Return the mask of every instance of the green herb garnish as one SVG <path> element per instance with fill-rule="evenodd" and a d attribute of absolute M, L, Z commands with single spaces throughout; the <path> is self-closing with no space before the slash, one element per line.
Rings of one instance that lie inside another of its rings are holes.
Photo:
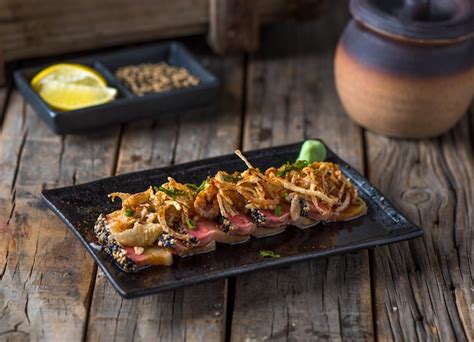
<path fill-rule="evenodd" d="M 130 208 L 126 208 L 125 211 L 125 216 L 130 217 L 132 217 L 134 215 L 134 211 Z"/>
<path fill-rule="evenodd" d="M 206 187 L 209 181 L 209 177 L 207 178 L 203 181 L 201 183 L 197 189 L 197 192 L 199 192 L 203 191 Z"/>
<path fill-rule="evenodd" d="M 203 191 L 208 183 L 209 179 L 209 176 L 208 178 L 201 182 L 201 183 L 198 187 L 196 184 L 190 183 L 186 183 L 185 185 L 197 192 L 199 193 L 199 192 Z"/>
<path fill-rule="evenodd" d="M 186 221 L 186 223 L 189 229 L 195 229 L 196 225 L 195 225 L 194 221 L 189 218 Z"/>
<path fill-rule="evenodd" d="M 197 191 L 198 187 L 196 184 L 190 183 L 186 183 L 185 185 L 190 188 L 196 191 Z"/>
<path fill-rule="evenodd" d="M 239 175 L 224 175 L 223 177 L 224 181 L 234 183 L 236 183 L 242 179 L 243 178 Z"/>
<path fill-rule="evenodd" d="M 158 186 L 160 187 L 154 187 L 155 189 L 155 191 L 160 191 L 164 193 L 173 198 L 177 197 L 178 196 L 184 195 L 186 193 L 182 190 L 176 189 L 171 188 L 171 189 L 164 188 L 163 186 Z"/>
<path fill-rule="evenodd" d="M 282 256 L 278 254 L 277 254 L 272 251 L 268 250 L 261 250 L 260 252 L 260 256 L 265 258 L 266 257 L 275 258 L 279 258 Z"/>
<path fill-rule="evenodd" d="M 282 208 L 280 206 L 276 206 L 274 212 L 275 216 L 279 216 L 277 217 L 281 216 L 282 212 Z"/>
<path fill-rule="evenodd" d="M 288 162 L 283 165 L 277 170 L 276 174 L 278 177 L 282 177 L 286 175 L 288 172 L 296 170 L 300 170 L 309 165 L 308 161 L 304 160 L 297 160 L 296 162 L 292 163 Z"/>

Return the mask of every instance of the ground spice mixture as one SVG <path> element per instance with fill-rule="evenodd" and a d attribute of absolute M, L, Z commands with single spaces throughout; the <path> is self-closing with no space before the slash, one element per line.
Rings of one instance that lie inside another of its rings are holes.
<path fill-rule="evenodd" d="M 158 63 L 147 63 L 136 65 L 131 65 L 122 67 L 117 70 L 115 76 L 131 90 L 134 95 L 141 96 L 151 93 L 155 93 L 179 88 L 195 86 L 199 84 L 200 82 L 199 78 L 193 75 L 185 68 L 172 66 L 164 62 Z"/>

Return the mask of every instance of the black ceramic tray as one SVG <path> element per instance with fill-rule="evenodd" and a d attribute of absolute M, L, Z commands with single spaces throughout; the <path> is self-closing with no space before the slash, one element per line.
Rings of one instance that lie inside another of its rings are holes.
<path fill-rule="evenodd" d="M 175 42 L 170 42 L 134 48 L 128 48 L 105 54 L 92 55 L 88 57 L 55 62 L 67 62 L 84 64 L 92 67 L 102 74 L 110 87 L 115 87 L 118 91 L 117 99 L 109 103 L 71 111 L 57 111 L 48 106 L 32 88 L 30 84 L 32 77 L 49 65 L 44 65 L 32 68 L 20 69 L 14 73 L 15 82 L 19 90 L 40 116 L 55 133 L 75 133 L 147 117 L 159 117 L 194 108 L 211 105 L 216 100 L 218 85 L 218 79 L 203 67 L 187 50 L 182 44 Z M 195 86 L 177 89 L 141 96 L 135 96 L 114 77 L 117 67 L 142 63 L 156 63 L 164 60 L 171 65 L 184 67 L 200 79 L 200 83 Z"/>
<path fill-rule="evenodd" d="M 105 253 L 94 248 L 95 238 L 93 232 L 94 221 L 100 213 L 110 212 L 120 207 L 119 203 L 111 203 L 106 194 L 116 191 L 127 192 L 137 192 L 145 190 L 149 185 L 163 184 L 169 175 L 180 181 L 197 183 L 219 170 L 245 170 L 245 165 L 235 154 L 202 160 L 179 165 L 121 175 L 79 185 L 43 191 L 43 196 L 50 208 L 62 219 L 88 250 L 118 292 L 126 298 L 138 297 L 193 284 L 310 259 L 410 239 L 422 235 L 422 229 L 409 221 L 399 212 L 360 174 L 335 155 L 332 151 L 328 150 L 327 159 L 339 164 L 343 172 L 357 187 L 360 195 L 368 204 L 368 214 L 350 222 L 322 224 L 303 230 L 290 226 L 283 234 L 258 239 L 254 238 L 245 243 L 234 245 L 218 245 L 214 252 L 182 258 L 175 257 L 175 263 L 170 267 L 150 267 L 133 274 L 127 274 L 118 269 Z M 254 165 L 263 169 L 272 166 L 279 165 L 289 160 L 295 160 L 301 147 L 301 143 L 253 151 L 244 153 Z M 261 258 L 260 250 L 270 250 L 282 256 L 279 258 Z"/>

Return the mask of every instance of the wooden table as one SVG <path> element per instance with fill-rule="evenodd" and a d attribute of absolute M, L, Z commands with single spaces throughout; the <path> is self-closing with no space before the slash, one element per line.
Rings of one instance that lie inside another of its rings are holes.
<path fill-rule="evenodd" d="M 332 8 L 324 18 L 315 23 L 279 23 L 263 31 L 261 51 L 254 55 L 219 58 L 200 48 L 190 47 L 222 80 L 222 88 L 217 111 L 194 111 L 170 120 L 142 121 L 87 135 L 55 135 L 49 131 L 15 89 L 0 89 L 0 98 L 4 111 L 0 139 L 0 340 L 92 341 L 171 340 L 195 341 L 310 340 L 468 340 L 473 338 L 472 277 L 472 245 L 474 177 L 472 153 L 474 110 L 451 131 L 439 138 L 415 141 L 390 139 L 363 130 L 347 118 L 337 98 L 332 78 L 332 60 L 335 43 L 348 17 L 340 8 Z M 319 137 L 351 164 L 364 173 L 399 208 L 426 231 L 422 239 L 301 263 L 291 266 L 213 282 L 134 300 L 122 299 L 104 277 L 85 250 L 63 223 L 48 210 L 39 196 L 41 189 L 69 185 L 118 174 L 229 153 L 238 148 L 246 150 L 298 141 L 308 137 Z"/>

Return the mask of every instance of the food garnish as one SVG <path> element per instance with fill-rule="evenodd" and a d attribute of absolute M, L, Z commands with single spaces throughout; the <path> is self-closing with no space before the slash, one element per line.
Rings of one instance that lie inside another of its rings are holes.
<path fill-rule="evenodd" d="M 40 72 L 32 79 L 31 84 L 32 88 L 37 92 L 46 103 L 55 109 L 63 111 L 77 109 L 106 103 L 112 101 L 117 94 L 117 90 L 113 88 L 107 87 L 107 83 L 101 74 L 95 70 L 85 65 L 77 64 L 62 63 L 53 65 L 44 69 Z"/>
<path fill-rule="evenodd" d="M 168 188 L 164 188 L 163 186 L 159 186 L 159 187 L 155 188 L 163 192 L 169 196 L 175 198 L 176 196 L 180 196 L 184 194 L 184 191 L 178 189 Z"/>
<path fill-rule="evenodd" d="M 203 191 L 208 183 L 209 177 L 206 180 L 202 181 L 200 185 L 198 187 L 196 184 L 190 183 L 186 183 L 185 185 L 194 190 L 197 192 L 199 192 Z"/>
<path fill-rule="evenodd" d="M 324 144 L 317 140 L 306 140 L 302 145 L 299 155 L 297 160 L 303 160 L 309 163 L 320 162 L 326 160 L 326 150 Z"/>
<path fill-rule="evenodd" d="M 268 250 L 261 250 L 260 252 L 260 256 L 266 258 L 279 258 L 282 256 L 279 254 L 277 254 L 272 251 Z"/>
<path fill-rule="evenodd" d="M 194 222 L 189 218 L 186 221 L 186 223 L 189 229 L 194 229 L 196 226 Z"/>
<path fill-rule="evenodd" d="M 309 165 L 309 162 L 305 160 L 297 160 L 296 162 L 292 163 L 288 162 L 283 165 L 279 168 L 278 169 L 276 174 L 280 177 L 284 176 L 289 172 L 295 170 L 301 170 Z"/>
<path fill-rule="evenodd" d="M 137 266 L 150 265 L 171 265 L 172 255 L 185 256 L 212 251 L 216 248 L 216 243 L 231 244 L 248 240 L 251 236 L 262 237 L 282 233 L 289 224 L 303 229 L 314 226 L 318 223 L 352 220 L 366 213 L 367 208 L 363 199 L 358 196 L 357 189 L 344 175 L 336 164 L 330 162 L 301 160 L 292 163 L 288 162 L 278 168 L 271 167 L 263 172 L 256 168 L 239 151 L 235 152 L 247 166 L 246 171 L 229 173 L 221 170 L 198 185 L 189 183 L 183 184 L 169 177 L 167 182 L 160 186 L 150 187 L 145 192 L 130 194 L 117 192 L 109 195 L 112 199 L 119 197 L 122 201 L 122 206 L 125 217 L 120 210 L 99 217 L 95 229 L 98 241 L 125 271 L 133 271 Z M 281 256 L 270 251 L 262 250 L 260 256 L 276 258 Z"/>

